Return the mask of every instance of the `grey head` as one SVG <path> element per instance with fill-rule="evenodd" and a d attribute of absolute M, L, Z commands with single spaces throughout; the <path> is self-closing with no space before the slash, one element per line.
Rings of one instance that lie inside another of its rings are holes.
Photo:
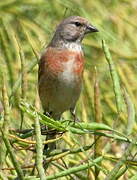
<path fill-rule="evenodd" d="M 61 44 L 65 42 L 66 43 L 71 42 L 75 42 L 80 43 L 83 39 L 86 34 L 94 32 L 98 32 L 98 29 L 94 26 L 86 19 L 82 17 L 78 16 L 72 16 L 63 20 L 57 27 L 54 35 L 52 40 L 50 44 L 50 46 L 56 46 L 58 43 L 58 46 L 61 42 Z"/>

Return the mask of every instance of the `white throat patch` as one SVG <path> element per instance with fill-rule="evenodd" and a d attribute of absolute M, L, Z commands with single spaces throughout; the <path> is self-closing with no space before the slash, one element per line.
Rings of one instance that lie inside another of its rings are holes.
<path fill-rule="evenodd" d="M 69 49 L 70 51 L 74 51 L 81 52 L 82 50 L 82 48 L 80 44 L 73 42 L 67 42 L 69 43 L 64 43 L 65 48 Z"/>

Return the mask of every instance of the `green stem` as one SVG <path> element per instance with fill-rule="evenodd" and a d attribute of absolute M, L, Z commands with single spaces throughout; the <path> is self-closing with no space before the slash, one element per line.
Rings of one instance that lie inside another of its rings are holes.
<path fill-rule="evenodd" d="M 43 166 L 43 150 L 42 146 L 41 131 L 38 117 L 36 117 L 35 120 L 35 126 L 36 140 L 36 166 L 41 180 L 46 180 L 46 178 Z"/>
<path fill-rule="evenodd" d="M 114 91 L 116 100 L 117 110 L 119 114 L 122 110 L 123 109 L 122 98 L 120 83 L 119 78 L 115 65 L 113 61 L 109 50 L 104 40 L 102 40 L 102 45 L 103 49 L 107 62 L 108 62 L 111 75 L 112 78 Z"/>
<path fill-rule="evenodd" d="M 3 132 L 1 128 L 2 137 L 6 147 L 9 153 L 13 164 L 17 173 L 20 180 L 24 180 L 24 177 L 23 172 L 21 168 L 16 159 L 15 154 L 13 151 L 8 139 L 7 138 L 5 134 Z"/>
<path fill-rule="evenodd" d="M 97 163 L 103 160 L 103 159 L 102 155 L 101 157 L 99 157 L 92 161 L 93 162 L 86 163 L 82 165 L 75 167 L 70 168 L 66 170 L 55 174 L 50 176 L 47 176 L 46 179 L 49 180 L 55 179 L 65 176 L 72 174 L 73 174 L 80 171 L 85 170 L 95 165 L 95 163 Z"/>

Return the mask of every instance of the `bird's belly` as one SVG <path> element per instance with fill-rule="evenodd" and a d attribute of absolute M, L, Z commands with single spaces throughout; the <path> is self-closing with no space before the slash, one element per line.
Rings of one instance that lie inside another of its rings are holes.
<path fill-rule="evenodd" d="M 53 109 L 56 111 L 61 111 L 61 113 L 65 111 L 70 109 L 71 108 L 75 107 L 76 101 L 78 100 L 81 90 L 81 80 L 75 74 L 67 72 L 62 72 L 58 77 L 58 82 L 56 86 L 55 84 L 55 89 L 54 98 L 55 100 L 53 104 L 52 102 Z"/>
<path fill-rule="evenodd" d="M 43 107 L 46 111 L 51 112 L 53 113 L 53 117 L 60 116 L 62 113 L 71 108 L 74 108 L 77 101 L 80 95 L 81 89 L 81 78 L 72 72 L 67 72 L 63 71 L 58 74 L 52 83 L 50 82 L 52 81 L 46 81 L 46 85 L 44 91 L 44 95 L 41 94 L 41 99 L 43 106 Z"/>

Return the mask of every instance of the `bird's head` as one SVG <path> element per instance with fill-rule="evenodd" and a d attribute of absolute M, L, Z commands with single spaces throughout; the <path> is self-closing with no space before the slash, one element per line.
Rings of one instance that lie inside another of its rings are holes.
<path fill-rule="evenodd" d="M 58 26 L 56 30 L 55 35 L 59 38 L 65 41 L 74 42 L 81 42 L 85 35 L 89 33 L 96 32 L 98 32 L 98 29 L 92 25 L 92 24 L 88 22 L 88 20 L 82 17 L 78 16 L 72 16 L 70 17 L 69 17 L 63 20 Z"/>

